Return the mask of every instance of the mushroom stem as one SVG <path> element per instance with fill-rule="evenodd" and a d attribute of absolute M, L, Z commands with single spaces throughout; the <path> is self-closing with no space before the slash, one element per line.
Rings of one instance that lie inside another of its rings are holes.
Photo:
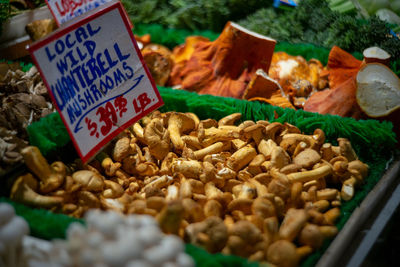
<path fill-rule="evenodd" d="M 102 152 L 103 153 L 98 153 L 100 154 L 96 157 L 100 159 L 101 165 L 103 168 L 106 175 L 111 177 L 115 175 L 118 170 L 120 169 L 121 165 L 122 164 L 118 162 L 114 163 L 113 161 L 106 153 Z"/>
<path fill-rule="evenodd" d="M 221 200 L 223 197 L 223 192 L 215 186 L 213 182 L 209 182 L 207 183 L 206 183 L 204 188 L 206 197 L 210 200 L 210 199 Z"/>
<path fill-rule="evenodd" d="M 202 141 L 202 145 L 207 146 L 220 141 L 227 141 L 232 140 L 238 138 L 240 138 L 243 130 L 238 127 L 234 126 L 236 127 L 224 128 L 217 128 L 213 127 L 205 129 L 204 130 L 204 137 Z"/>
<path fill-rule="evenodd" d="M 168 132 L 169 130 L 171 140 L 175 148 L 179 150 L 182 150 L 184 146 L 184 142 L 181 138 L 181 134 L 187 131 L 191 130 L 195 128 L 195 123 L 194 119 L 190 116 L 185 114 L 173 112 L 170 116 L 168 122 Z"/>
<path fill-rule="evenodd" d="M 135 137 L 139 140 L 139 141 L 144 142 L 144 130 L 142 126 L 137 122 L 131 127 Z"/>
<path fill-rule="evenodd" d="M 341 198 L 346 201 L 348 201 L 353 198 L 354 194 L 354 188 L 357 181 L 357 179 L 353 176 L 350 177 L 350 178 L 343 182 L 343 184 L 341 190 Z"/>
<path fill-rule="evenodd" d="M 55 196 L 44 196 L 37 193 L 33 190 L 31 186 L 33 186 L 36 181 L 30 173 L 19 177 L 13 185 L 10 196 L 11 199 L 24 204 L 37 207 L 44 208 L 51 208 L 59 205 L 63 202 L 63 198 Z"/>
<path fill-rule="evenodd" d="M 60 187 L 64 180 L 65 173 L 66 169 L 64 168 L 59 168 L 62 170 L 57 171 L 49 165 L 45 158 L 42 155 L 38 148 L 34 146 L 29 146 L 21 150 L 21 153 L 28 168 L 41 180 L 40 185 L 40 192 L 47 193 L 53 191 L 59 187 Z"/>
<path fill-rule="evenodd" d="M 195 159 L 199 160 L 203 159 L 206 155 L 211 154 L 220 153 L 224 145 L 222 142 L 218 142 L 199 150 L 195 151 L 194 154 Z"/>
<path fill-rule="evenodd" d="M 322 178 L 333 173 L 333 172 L 332 168 L 328 165 L 324 165 L 320 167 L 309 171 L 300 172 L 292 173 L 288 174 L 287 176 L 292 183 L 297 182 L 305 182 Z"/>
<path fill-rule="evenodd" d="M 195 160 L 186 160 L 178 159 L 173 161 L 171 168 L 172 166 L 172 172 L 174 173 L 176 172 L 181 173 L 187 178 L 198 178 L 199 176 L 202 172 L 203 167 L 201 163 L 199 161 Z"/>
<path fill-rule="evenodd" d="M 240 170 L 249 163 L 250 163 L 257 154 L 256 150 L 251 146 L 249 145 L 240 149 L 233 154 L 232 155 L 227 161 L 226 165 L 230 168 L 236 172 Z"/>
<path fill-rule="evenodd" d="M 219 126 L 226 125 L 234 125 L 235 122 L 241 118 L 241 113 L 233 113 L 219 120 L 218 123 Z"/>

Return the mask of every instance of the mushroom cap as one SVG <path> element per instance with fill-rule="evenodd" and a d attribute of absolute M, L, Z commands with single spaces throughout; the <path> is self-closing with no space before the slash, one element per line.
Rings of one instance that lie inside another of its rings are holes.
<path fill-rule="evenodd" d="M 252 205 L 252 213 L 262 218 L 267 218 L 271 217 L 276 216 L 276 210 L 274 205 L 270 200 L 266 198 L 258 197 L 259 198 L 255 199 Z"/>
<path fill-rule="evenodd" d="M 5 224 L 9 222 L 11 218 L 15 215 L 15 212 L 12 206 L 6 203 L 0 203 L 0 227 Z"/>
<path fill-rule="evenodd" d="M 391 62 L 390 61 L 391 55 L 384 50 L 378 47 L 374 46 L 375 47 L 370 47 L 365 49 L 363 52 L 364 59 L 366 63 L 371 63 L 375 62 L 380 63 L 387 65 Z"/>
<path fill-rule="evenodd" d="M 20 217 L 19 216 L 15 216 L 11 218 L 11 219 L 7 224 L 3 225 L 0 229 L 0 243 L 7 244 L 17 244 L 21 242 L 24 235 L 27 235 L 29 232 L 29 227 L 26 221 Z"/>
<path fill-rule="evenodd" d="M 310 246 L 314 248 L 318 248 L 322 246 L 324 239 L 324 237 L 318 226 L 314 224 L 307 224 L 301 231 L 299 236 L 299 240 L 300 244 L 306 245 Z"/>
<path fill-rule="evenodd" d="M 195 128 L 196 123 L 193 117 L 190 115 L 182 113 L 175 112 L 171 112 L 169 115 L 168 121 L 168 125 L 175 123 L 178 127 L 180 131 L 180 133 L 183 133 L 191 130 Z"/>
<path fill-rule="evenodd" d="M 164 128 L 162 120 L 158 118 L 154 118 L 144 129 L 144 137 L 149 149 L 151 155 L 157 159 L 162 160 L 169 153 L 170 149 L 170 139 L 169 132 Z"/>
<path fill-rule="evenodd" d="M 267 260 L 273 264 L 276 264 L 277 266 L 288 267 L 292 267 L 297 266 L 297 264 L 299 260 L 299 258 L 296 251 L 296 246 L 292 243 L 286 240 L 278 240 L 269 246 L 267 252 Z"/>
<path fill-rule="evenodd" d="M 400 108 L 400 79 L 391 69 L 384 65 L 379 63 L 371 63 L 363 66 L 359 71 L 357 75 L 357 89 L 356 96 L 357 102 L 361 109 L 370 117 L 382 117 L 388 115 L 396 110 Z"/>
<path fill-rule="evenodd" d="M 348 169 L 350 170 L 354 170 L 359 172 L 364 179 L 368 174 L 369 165 L 368 167 L 368 165 L 364 163 L 359 160 L 355 160 L 348 163 Z"/>
<path fill-rule="evenodd" d="M 228 229 L 229 236 L 230 235 L 235 235 L 246 241 L 250 244 L 254 244 L 262 240 L 262 234 L 260 230 L 257 226 L 249 221 L 243 220 L 239 220 Z"/>
<path fill-rule="evenodd" d="M 249 126 L 248 126 L 244 128 L 244 133 L 247 138 L 250 138 L 253 134 L 258 133 L 256 134 L 261 134 L 265 128 L 265 126 L 260 124 L 254 124 Z"/>
<path fill-rule="evenodd" d="M 190 117 L 194 120 L 195 124 L 195 128 L 197 128 L 200 122 L 200 120 L 196 114 L 191 112 L 187 112 L 184 114 Z"/>
<path fill-rule="evenodd" d="M 313 149 L 308 148 L 301 152 L 294 158 L 293 163 L 301 166 L 305 168 L 309 168 L 311 167 L 321 160 L 321 157 L 319 153 Z"/>
<path fill-rule="evenodd" d="M 276 141 L 277 134 L 278 134 L 284 129 L 284 125 L 278 122 L 272 122 L 274 123 L 270 123 L 265 129 L 265 133 L 267 134 L 268 138 L 270 138 L 275 141 Z"/>
<path fill-rule="evenodd" d="M 102 176 L 92 171 L 86 170 L 81 170 L 74 172 L 72 175 L 73 180 L 84 187 L 86 189 L 90 191 L 99 191 L 103 190 L 104 185 L 104 181 Z"/>
<path fill-rule="evenodd" d="M 129 155 L 132 149 L 131 150 L 130 143 L 130 139 L 127 137 L 123 137 L 119 139 L 118 139 L 113 149 L 112 153 L 112 157 L 115 161 L 119 162 L 121 161 Z"/>

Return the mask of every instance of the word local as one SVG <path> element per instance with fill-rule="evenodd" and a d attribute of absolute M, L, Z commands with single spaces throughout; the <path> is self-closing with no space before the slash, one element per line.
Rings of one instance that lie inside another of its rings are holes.
<path fill-rule="evenodd" d="M 130 54 L 122 54 L 120 47 L 118 43 L 114 43 L 111 49 L 106 48 L 101 52 L 96 52 L 96 42 L 88 39 L 100 31 L 100 27 L 94 30 L 89 23 L 86 28 L 81 27 L 76 30 L 74 35 L 69 34 L 66 35 L 64 39 L 57 39 L 52 50 L 48 47 L 45 48 L 46 53 L 49 61 L 57 60 L 56 65 L 61 77 L 57 79 L 55 83 L 50 85 L 53 94 L 59 108 L 62 112 L 66 107 L 69 118 L 71 124 L 90 106 L 97 102 L 111 90 L 134 76 L 134 72 L 132 68 L 126 64 L 125 60 L 129 58 Z M 75 36 L 75 40 L 71 38 Z M 80 91 L 83 87 L 83 92 Z"/>

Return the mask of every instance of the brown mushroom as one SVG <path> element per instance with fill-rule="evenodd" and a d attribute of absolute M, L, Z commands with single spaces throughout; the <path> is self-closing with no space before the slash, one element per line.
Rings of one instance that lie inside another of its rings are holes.
<path fill-rule="evenodd" d="M 34 191 L 38 189 L 38 183 L 30 173 L 19 177 L 14 183 L 11 190 L 10 197 L 12 200 L 31 206 L 43 208 L 50 208 L 55 207 L 61 205 L 63 201 L 63 197 L 53 196 L 47 196 L 41 195 Z"/>
<path fill-rule="evenodd" d="M 164 233 L 178 235 L 184 213 L 184 210 L 181 202 L 177 201 L 172 201 L 166 205 L 156 217 L 156 219 L 158 222 L 160 227 Z"/>
<path fill-rule="evenodd" d="M 293 241 L 300 232 L 305 225 L 308 219 L 308 213 L 303 209 L 296 209 L 290 208 L 287 212 L 281 225 L 279 229 L 279 236 L 283 239 L 290 241 Z"/>
<path fill-rule="evenodd" d="M 294 182 L 296 181 L 300 182 L 304 182 L 319 179 L 325 177 L 333 173 L 332 167 L 328 165 L 324 165 L 318 168 L 308 171 L 291 173 L 287 175 L 290 181 Z"/>
<path fill-rule="evenodd" d="M 194 129 L 195 127 L 195 123 L 194 119 L 190 116 L 182 113 L 173 112 L 169 115 L 168 124 L 168 132 L 169 130 L 171 140 L 176 150 L 182 150 L 184 146 L 184 142 L 181 138 L 181 134 Z"/>
<path fill-rule="evenodd" d="M 301 166 L 302 167 L 307 169 L 312 167 L 313 166 L 322 159 L 319 153 L 313 149 L 308 148 L 296 155 L 294 159 L 293 158 L 293 163 Z"/>
<path fill-rule="evenodd" d="M 114 146 L 112 153 L 112 158 L 117 162 L 122 162 L 122 160 L 132 153 L 133 153 L 132 149 L 130 145 L 130 139 L 127 137 L 123 137 L 119 139 L 118 139 L 115 145 Z"/>
<path fill-rule="evenodd" d="M 204 248 L 211 253 L 215 253 L 221 251 L 225 245 L 228 239 L 228 232 L 227 228 L 221 218 L 214 216 L 208 218 L 201 222 L 191 224 L 185 228 L 185 232 L 184 239 L 185 241 L 199 246 Z"/>
<path fill-rule="evenodd" d="M 299 243 L 303 245 L 307 245 L 312 247 L 312 248 L 316 249 L 322 246 L 324 240 L 324 236 L 317 225 L 313 224 L 307 224 L 301 231 L 299 235 Z"/>
<path fill-rule="evenodd" d="M 296 250 L 296 246 L 293 243 L 286 240 L 279 240 L 270 245 L 267 251 L 267 261 L 278 266 L 285 267 L 293 267 L 297 266 L 299 261 L 299 257 Z"/>
<path fill-rule="evenodd" d="M 337 138 L 338 141 L 340 149 L 340 154 L 345 157 L 346 157 L 349 162 L 352 161 L 357 160 L 358 158 L 354 150 L 353 149 L 349 140 L 345 138 Z"/>
<path fill-rule="evenodd" d="M 160 118 L 155 118 L 144 128 L 144 138 L 151 154 L 153 156 L 157 159 L 160 160 L 164 159 L 166 155 L 170 152 L 170 139 L 169 132 L 164 128 L 163 123 Z"/>
<path fill-rule="evenodd" d="M 241 113 L 234 113 L 224 117 L 218 121 L 218 126 L 227 125 L 234 125 L 234 123 L 242 117 Z"/>
<path fill-rule="evenodd" d="M 230 168 L 236 172 L 240 170 L 249 163 L 250 163 L 257 154 L 256 150 L 251 146 L 249 145 L 240 149 L 233 154 L 232 155 L 227 161 L 226 165 Z"/>
<path fill-rule="evenodd" d="M 74 172 L 72 175 L 74 182 L 80 185 L 81 185 L 82 190 L 86 190 L 96 192 L 102 191 L 104 187 L 104 178 L 100 175 L 99 174 L 92 171 L 86 170 L 79 170 L 81 171 Z"/>
<path fill-rule="evenodd" d="M 55 163 L 60 166 L 56 169 L 50 166 L 46 160 L 42 155 L 37 147 L 33 146 L 28 146 L 21 150 L 21 153 L 27 166 L 40 180 L 40 191 L 44 193 L 48 193 L 60 187 L 64 181 L 66 173 L 66 169 L 65 165 L 61 162 Z"/>

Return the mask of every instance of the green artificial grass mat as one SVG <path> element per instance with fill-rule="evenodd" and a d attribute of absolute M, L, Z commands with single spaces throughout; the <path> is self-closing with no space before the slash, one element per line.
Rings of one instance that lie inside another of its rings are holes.
<path fill-rule="evenodd" d="M 270 121 L 287 122 L 295 125 L 306 134 L 310 134 L 317 128 L 324 130 L 328 142 L 336 144 L 336 137 L 345 137 L 350 140 L 358 154 L 367 157 L 372 157 L 375 151 L 387 151 L 392 149 L 395 145 L 396 141 L 396 137 L 392 130 L 393 125 L 387 121 L 380 122 L 376 120 L 356 120 L 352 118 L 345 118 L 334 115 L 324 115 L 308 112 L 301 110 L 286 109 L 257 102 L 252 102 L 238 99 L 206 95 L 198 95 L 197 93 L 163 87 L 158 87 L 165 104 L 160 110 L 163 112 L 167 111 L 192 112 L 196 114 L 202 119 L 210 118 L 219 119 L 231 113 L 240 112 L 242 115 L 242 120 L 257 120 L 266 119 Z M 27 128 L 30 144 L 38 146 L 44 154 L 58 149 L 64 146 L 70 141 L 69 136 L 57 112 L 53 113 L 33 123 Z"/>
<path fill-rule="evenodd" d="M 231 256 L 224 255 L 220 253 L 212 254 L 212 255 L 203 249 L 198 247 L 191 244 L 186 244 L 185 250 L 187 254 L 191 255 L 195 262 L 197 267 L 222 267 L 226 266 L 245 267 L 253 267 L 262 266 L 256 262 L 250 262 L 240 257 L 229 255 Z M 263 266 L 269 266 L 267 265 L 262 265 Z"/>
<path fill-rule="evenodd" d="M 74 218 L 63 214 L 55 214 L 48 210 L 43 209 L 31 208 L 22 204 L 12 201 L 9 199 L 4 197 L 0 197 L 0 202 L 5 202 L 11 204 L 14 208 L 17 215 L 22 217 L 28 222 L 30 229 L 30 235 L 47 240 L 59 238 L 65 239 L 66 231 L 70 223 L 77 222 L 83 223 L 85 222 L 81 219 Z"/>
<path fill-rule="evenodd" d="M 372 189 L 384 173 L 387 163 L 392 157 L 395 151 L 396 137 L 392 130 L 393 125 L 389 122 L 380 122 L 376 120 L 356 120 L 352 118 L 344 118 L 334 115 L 324 115 L 298 110 L 286 109 L 257 102 L 207 95 L 199 95 L 195 93 L 182 90 L 174 90 L 170 88 L 158 87 L 165 104 L 159 111 L 193 112 L 198 115 L 200 119 L 213 118 L 217 120 L 231 113 L 240 112 L 243 120 L 260 120 L 265 119 L 270 121 L 287 122 L 299 127 L 301 131 L 311 135 L 316 128 L 322 129 L 326 135 L 326 141 L 337 145 L 336 138 L 341 137 L 348 138 L 360 159 L 370 166 L 369 174 L 361 188 L 357 189 L 355 196 L 351 201 L 342 203 L 341 214 L 337 222 L 337 226 L 340 230 L 345 224 L 352 212 Z M 42 152 L 51 153 L 58 150 L 65 145 L 72 146 L 65 128 L 57 112 L 53 113 L 28 127 L 28 132 L 30 136 L 30 143 L 39 147 Z M 329 240 L 323 247 L 315 252 L 303 262 L 301 266 L 313 266 L 324 252 L 329 245 Z M 55 214 L 51 216 L 57 217 L 62 215 Z M 204 258 L 200 263 L 206 262 Z M 213 258 L 216 255 L 208 255 Z"/>

